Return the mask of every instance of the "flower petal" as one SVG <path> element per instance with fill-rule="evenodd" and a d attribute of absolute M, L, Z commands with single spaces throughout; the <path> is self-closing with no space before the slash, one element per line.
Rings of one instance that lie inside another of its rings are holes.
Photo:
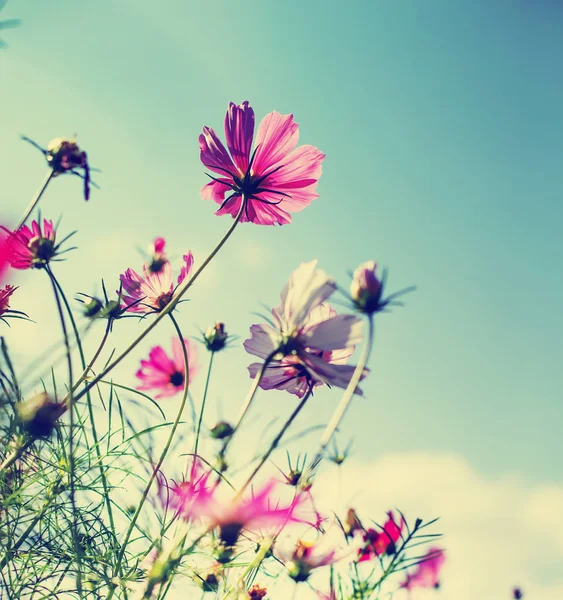
<path fill-rule="evenodd" d="M 213 171 L 222 175 L 237 175 L 237 169 L 227 151 L 213 129 L 207 127 L 203 127 L 203 133 L 199 135 L 200 159 L 205 166 Z"/>
<path fill-rule="evenodd" d="M 245 350 L 249 353 L 264 359 L 274 351 L 279 345 L 280 340 L 279 335 L 273 328 L 268 325 L 263 324 L 259 325 L 255 324 L 250 327 L 251 337 L 243 343 Z"/>
<path fill-rule="evenodd" d="M 194 262 L 194 258 L 192 252 L 189 250 L 188 254 L 183 256 L 184 264 L 181 269 L 180 274 L 178 278 L 178 284 L 182 283 L 187 276 L 189 276 L 192 270 Z"/>
<path fill-rule="evenodd" d="M 294 329 L 302 326 L 309 312 L 329 298 L 336 289 L 336 283 L 323 270 L 315 268 L 318 261 L 314 260 L 307 263 L 302 263 L 291 275 L 281 295 L 281 304 L 276 310 L 284 326 L 285 333 L 291 333 Z"/>
<path fill-rule="evenodd" d="M 270 171 L 294 149 L 298 141 L 299 137 L 298 124 L 295 122 L 292 114 L 284 115 L 274 111 L 263 118 L 258 128 L 255 145 L 257 149 L 252 168 L 252 172 L 259 176 L 263 176 Z"/>
<path fill-rule="evenodd" d="M 363 326 L 361 318 L 351 315 L 336 315 L 336 316 L 312 326 L 299 336 L 305 346 L 325 351 L 338 350 L 355 346 L 362 341 L 362 332 Z"/>
<path fill-rule="evenodd" d="M 219 178 L 221 182 L 213 180 L 201 188 L 200 195 L 204 200 L 211 200 L 219 204 L 223 203 L 225 196 L 225 194 L 232 190 L 228 180 L 224 178 Z"/>
<path fill-rule="evenodd" d="M 254 131 L 255 118 L 253 109 L 249 105 L 248 101 L 245 101 L 238 106 L 231 102 L 227 111 L 225 119 L 225 134 L 228 147 L 233 160 L 239 170 L 240 175 L 244 175 L 248 168 L 250 153 Z"/>

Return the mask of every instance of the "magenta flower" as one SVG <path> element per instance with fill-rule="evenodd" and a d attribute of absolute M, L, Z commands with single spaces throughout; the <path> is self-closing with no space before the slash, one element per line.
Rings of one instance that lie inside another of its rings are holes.
<path fill-rule="evenodd" d="M 280 506 L 273 496 L 273 491 L 278 482 L 271 480 L 257 493 L 247 498 L 235 497 L 220 497 L 216 487 L 207 487 L 203 485 L 198 488 L 197 493 L 187 492 L 188 500 L 181 515 L 184 519 L 199 518 L 206 520 L 211 528 L 218 528 L 221 541 L 228 547 L 234 546 L 242 530 L 247 528 L 274 527 L 284 526 L 289 523 L 305 523 L 305 517 L 298 514 L 300 509 L 306 500 L 305 496 L 300 495 L 296 497 L 287 506 Z"/>
<path fill-rule="evenodd" d="M 183 478 L 180 482 L 174 482 L 168 488 L 170 500 L 170 505 L 174 508 L 176 512 L 184 517 L 191 514 L 192 505 L 200 495 L 207 497 L 212 493 L 212 489 L 208 485 L 209 476 L 214 472 L 206 467 L 202 461 L 197 457 L 192 457 L 187 476 Z"/>
<path fill-rule="evenodd" d="M 141 360 L 141 368 L 136 372 L 136 376 L 141 382 L 137 389 L 143 391 L 155 390 L 159 392 L 155 395 L 155 399 L 173 396 L 184 390 L 185 375 L 184 358 L 180 340 L 176 336 L 172 340 L 172 348 L 173 354 L 170 358 L 161 346 L 154 346 L 149 353 L 149 360 Z M 191 383 L 198 369 L 196 362 L 196 347 L 186 339 L 185 344 L 188 355 L 189 383 Z"/>
<path fill-rule="evenodd" d="M 411 574 L 408 574 L 405 580 L 400 587 L 409 590 L 416 588 L 439 588 L 439 574 L 446 559 L 444 551 L 439 548 L 430 548 L 426 555 L 417 566 L 415 571 Z"/>
<path fill-rule="evenodd" d="M 4 228 L 0 226 L 0 284 L 2 281 L 3 276 L 9 265 L 9 254 L 7 242 Z"/>
<path fill-rule="evenodd" d="M 336 288 L 335 282 L 323 271 L 316 268 L 316 260 L 303 264 L 292 274 L 281 295 L 281 304 L 272 310 L 273 322 L 268 324 L 253 325 L 250 329 L 252 337 L 243 343 L 247 352 L 265 359 L 279 349 L 279 355 L 269 363 L 260 384 L 263 389 L 283 389 L 302 398 L 309 388 L 324 385 L 346 388 L 354 372 L 355 366 L 344 364 L 353 352 L 355 345 L 361 341 L 362 324 L 360 319 L 351 315 L 339 315 L 325 302 Z M 249 366 L 250 377 L 255 377 L 262 363 L 254 363 Z M 358 387 L 356 393 L 362 394 Z"/>
<path fill-rule="evenodd" d="M 55 245 L 56 233 L 53 224 L 51 220 L 44 219 L 42 228 L 36 220 L 31 223 L 31 228 L 24 224 L 18 231 L 10 235 L 7 244 L 8 259 L 10 264 L 13 268 L 22 270 L 33 268 L 42 268 L 52 260 L 58 252 L 59 245 Z"/>
<path fill-rule="evenodd" d="M 170 263 L 164 255 L 164 242 L 163 238 L 157 238 L 154 247 L 154 255 L 150 263 L 143 265 L 143 274 L 141 275 L 129 267 L 120 277 L 124 293 L 122 295 L 123 307 L 129 312 L 149 314 L 162 311 L 172 299 L 175 291 L 173 271 Z M 190 273 L 193 266 L 193 256 L 191 252 L 183 256 L 184 263 L 177 280 L 177 285 L 181 284 Z"/>
<path fill-rule="evenodd" d="M 3 317 L 8 315 L 9 311 L 10 313 L 9 306 L 10 298 L 14 292 L 18 288 L 7 284 L 4 288 L 0 289 L 0 320 L 5 320 Z"/>
<path fill-rule="evenodd" d="M 251 154 L 254 129 L 254 112 L 246 100 L 241 105 L 229 104 L 224 125 L 228 152 L 213 129 L 206 126 L 199 138 L 201 162 L 220 177 L 211 177 L 212 181 L 201 189 L 202 198 L 212 200 L 221 205 L 215 215 L 231 214 L 234 218 L 239 212 L 243 196 L 247 202 L 239 221 L 264 225 L 287 224 L 291 222 L 291 216 L 287 213 L 301 211 L 318 195 L 315 190 L 322 171 L 322 162 L 325 156 L 315 146 L 305 145 L 295 149 L 299 138 L 298 126 L 292 115 L 282 115 L 275 111 L 266 115 L 259 125 L 254 148 Z"/>
<path fill-rule="evenodd" d="M 364 544 L 359 553 L 358 562 L 363 562 L 382 555 L 386 553 L 393 554 L 396 552 L 396 543 L 401 538 L 401 534 L 405 524 L 403 517 L 398 525 L 395 520 L 394 513 L 391 511 L 387 513 L 388 519 L 379 532 L 374 529 L 369 529 L 363 533 Z"/>

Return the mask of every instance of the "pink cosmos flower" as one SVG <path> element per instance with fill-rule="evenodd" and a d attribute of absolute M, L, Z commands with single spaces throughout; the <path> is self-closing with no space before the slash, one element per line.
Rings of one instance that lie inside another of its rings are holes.
<path fill-rule="evenodd" d="M 221 205 L 216 215 L 230 214 L 234 217 L 239 213 L 243 195 L 246 199 L 246 205 L 240 218 L 240 222 L 251 222 L 262 225 L 286 224 L 291 222 L 290 212 L 302 211 L 318 195 L 315 190 L 322 171 L 322 162 L 325 156 L 315 146 L 305 145 L 295 149 L 299 137 L 298 126 L 292 115 L 282 115 L 275 111 L 266 115 L 259 125 L 254 148 L 251 152 L 254 129 L 254 112 L 247 101 L 239 105 L 230 102 L 225 119 L 225 135 L 229 153 L 212 128 L 204 127 L 199 139 L 201 162 L 218 176 L 200 190 L 203 199 L 212 200 Z"/>
<path fill-rule="evenodd" d="M 303 264 L 292 274 L 281 295 L 281 304 L 272 310 L 273 322 L 268 324 L 253 325 L 250 329 L 252 337 L 243 343 L 247 352 L 265 359 L 278 349 L 280 356 L 270 362 L 260 383 L 262 389 L 282 389 L 303 398 L 310 385 L 314 387 L 325 385 L 346 388 L 356 367 L 345 364 L 353 352 L 355 345 L 361 341 L 362 321 L 353 315 L 339 315 L 325 302 L 336 288 L 335 282 L 323 271 L 316 268 L 316 260 Z M 254 363 L 249 366 L 250 377 L 255 377 L 261 367 L 261 363 Z M 358 387 L 356 393 L 362 393 Z"/>
<path fill-rule="evenodd" d="M 184 357 L 180 340 L 175 336 L 172 340 L 172 357 L 169 357 L 161 346 L 154 346 L 149 353 L 149 360 L 141 360 L 141 368 L 136 372 L 136 376 L 141 382 L 137 389 L 143 391 L 156 390 L 155 399 L 173 396 L 183 391 L 185 379 Z M 196 348 L 189 340 L 185 339 L 185 345 L 188 355 L 189 381 L 191 383 L 198 369 L 196 362 Z"/>
<path fill-rule="evenodd" d="M 53 224 L 51 220 L 44 219 L 42 228 L 36 220 L 31 223 L 31 228 L 24 224 L 19 230 L 10 235 L 7 243 L 8 261 L 13 268 L 22 270 L 33 268 L 41 268 L 46 265 L 49 261 L 55 257 L 59 246 L 55 246 L 56 234 Z"/>
<path fill-rule="evenodd" d="M 400 587 L 411 590 L 417 587 L 422 588 L 439 588 L 439 573 L 446 559 L 444 551 L 439 548 L 430 548 L 425 556 L 417 566 L 415 571 L 412 574 L 408 574 L 405 580 Z"/>
<path fill-rule="evenodd" d="M 187 495 L 189 499 L 180 515 L 185 519 L 200 518 L 208 521 L 210 528 L 219 528 L 219 536 L 223 543 L 228 547 L 234 546 L 242 530 L 248 528 L 283 526 L 289 523 L 305 523 L 305 517 L 298 514 L 306 499 L 300 495 L 296 496 L 288 505 L 280 507 L 273 496 L 273 492 L 278 482 L 271 480 L 258 492 L 250 497 L 223 497 L 219 495 L 218 488 L 214 487 L 199 486 L 196 493 L 191 492 Z"/>
<path fill-rule="evenodd" d="M 147 314 L 162 311 L 172 299 L 175 291 L 174 280 L 172 266 L 164 254 L 164 241 L 161 237 L 156 239 L 154 247 L 154 255 L 150 263 L 143 265 L 143 272 L 142 276 L 129 267 L 120 277 L 124 293 L 122 295 L 123 307 L 130 312 Z M 182 257 L 184 262 L 177 280 L 177 285 L 181 284 L 191 272 L 194 260 L 191 251 Z"/>
<path fill-rule="evenodd" d="M 396 543 L 401 538 L 401 534 L 405 524 L 403 517 L 398 525 L 395 520 L 394 513 L 391 511 L 387 513 L 388 519 L 380 531 L 373 529 L 369 529 L 363 533 L 364 545 L 359 552 L 358 562 L 363 562 L 386 553 L 390 554 L 394 554 L 396 550 Z"/>
<path fill-rule="evenodd" d="M 209 477 L 214 473 L 197 457 L 192 457 L 187 474 L 179 483 L 175 482 L 166 488 L 169 492 L 169 503 L 177 513 L 185 518 L 192 513 L 192 504 L 196 501 L 200 494 L 207 498 L 212 493 L 212 489 L 208 484 Z"/>
<path fill-rule="evenodd" d="M 4 320 L 4 316 L 9 312 L 9 304 L 11 296 L 17 288 L 11 285 L 6 285 L 4 288 L 0 289 L 0 320 Z"/>

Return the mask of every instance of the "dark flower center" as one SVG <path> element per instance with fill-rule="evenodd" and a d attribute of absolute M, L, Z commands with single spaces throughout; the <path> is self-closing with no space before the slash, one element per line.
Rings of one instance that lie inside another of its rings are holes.
<path fill-rule="evenodd" d="M 184 377 L 183 373 L 176 371 L 176 372 L 172 373 L 170 377 L 170 383 L 177 387 L 183 385 L 184 381 Z"/>
<path fill-rule="evenodd" d="M 157 298 L 157 304 L 159 309 L 161 310 L 165 308 L 167 304 L 171 301 L 172 297 L 172 293 L 166 293 L 164 294 L 163 294 Z"/>
<path fill-rule="evenodd" d="M 30 240 L 28 247 L 31 251 L 35 262 L 43 264 L 49 261 L 55 254 L 55 245 L 53 240 L 41 237 L 35 237 Z"/>
<path fill-rule="evenodd" d="M 220 538 L 224 543 L 228 547 L 234 546 L 239 536 L 242 529 L 243 525 L 239 523 L 230 523 L 221 526 L 219 532 Z"/>

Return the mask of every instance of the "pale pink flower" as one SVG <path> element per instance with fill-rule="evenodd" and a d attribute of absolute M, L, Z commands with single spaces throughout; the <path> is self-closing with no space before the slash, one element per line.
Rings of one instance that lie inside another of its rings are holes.
<path fill-rule="evenodd" d="M 143 265 L 143 274 L 141 275 L 129 267 L 120 277 L 124 293 L 122 293 L 123 308 L 130 312 L 147 314 L 162 311 L 172 299 L 176 288 L 171 264 L 166 258 L 162 259 L 164 247 L 164 239 L 160 246 L 161 259 Z M 184 264 L 177 279 L 177 285 L 181 284 L 190 273 L 192 269 L 194 260 L 191 251 L 183 257 Z M 157 247 L 155 243 L 155 253 Z"/>
<path fill-rule="evenodd" d="M 141 360 L 141 368 L 136 372 L 136 376 L 141 382 L 137 389 L 143 391 L 158 391 L 154 399 L 173 396 L 184 390 L 185 373 L 184 357 L 180 340 L 176 337 L 172 337 L 172 356 L 170 357 L 160 345 L 151 348 L 148 360 Z M 186 339 L 184 341 L 188 356 L 189 383 L 191 383 L 198 369 L 196 362 L 196 346 Z"/>
<path fill-rule="evenodd" d="M 313 570 L 323 566 L 331 565 L 352 554 L 354 547 L 345 545 L 345 540 L 340 527 L 333 525 L 320 537 L 314 541 L 308 541 L 300 539 L 290 548 L 285 547 L 279 543 L 276 544 L 276 554 L 285 564 L 291 578 L 297 582 L 302 582 L 307 580 Z"/>
<path fill-rule="evenodd" d="M 279 349 L 279 354 L 268 365 L 260 383 L 262 389 L 283 389 L 302 398 L 311 385 L 315 387 L 325 385 L 346 388 L 355 370 L 355 366 L 344 364 L 353 352 L 355 345 L 361 341 L 362 322 L 358 317 L 350 315 L 339 315 L 325 302 L 336 289 L 336 283 L 323 271 L 316 268 L 316 260 L 303 264 L 292 274 L 281 295 L 281 304 L 272 310 L 273 322 L 268 324 L 253 325 L 250 329 L 252 337 L 243 343 L 247 352 L 265 359 Z M 249 366 L 250 377 L 255 377 L 262 363 L 254 363 Z M 361 394 L 361 390 L 357 388 L 356 393 Z"/>
<path fill-rule="evenodd" d="M 205 126 L 199 138 L 201 162 L 218 176 L 200 190 L 203 199 L 212 200 L 221 205 L 216 215 L 231 214 L 234 218 L 240 210 L 243 194 L 246 199 L 246 206 L 239 221 L 265 225 L 286 224 L 291 222 L 291 216 L 287 213 L 301 211 L 318 195 L 315 190 L 322 171 L 322 162 L 325 155 L 312 145 L 304 145 L 296 148 L 299 136 L 298 126 L 292 115 L 282 115 L 275 111 L 265 116 L 258 128 L 254 149 L 251 153 L 254 130 L 254 112 L 247 101 L 239 105 L 229 103 L 224 126 L 229 153 L 213 129 Z"/>
<path fill-rule="evenodd" d="M 446 559 L 444 551 L 439 548 L 430 548 L 425 556 L 417 566 L 414 572 L 407 575 L 405 580 L 400 587 L 409 590 L 416 588 L 438 588 L 440 583 L 439 578 L 439 574 Z"/>
<path fill-rule="evenodd" d="M 7 244 L 8 260 L 10 264 L 13 268 L 23 270 L 33 268 L 42 268 L 54 258 L 57 253 L 58 247 L 55 243 L 56 239 L 56 233 L 53 224 L 51 220 L 44 219 L 42 228 L 38 222 L 34 220 L 31 225 L 31 228 L 26 225 L 21 226 L 19 231 L 13 233 L 9 236 Z"/>
<path fill-rule="evenodd" d="M 259 491 L 249 497 L 225 497 L 218 488 L 202 486 L 194 493 L 189 493 L 189 500 L 181 514 L 185 519 L 195 518 L 207 521 L 210 528 L 218 528 L 221 541 L 228 547 L 234 545 L 243 529 L 266 527 L 282 527 L 289 523 L 301 523 L 305 522 L 306 517 L 300 513 L 306 500 L 305 496 L 297 495 L 288 505 L 280 506 L 273 493 L 278 482 L 271 480 Z"/>
<path fill-rule="evenodd" d="M 391 511 L 387 513 L 388 517 L 386 522 L 380 530 L 376 530 L 371 528 L 363 532 L 364 546 L 360 549 L 358 561 L 363 562 L 382 555 L 386 553 L 393 554 L 396 552 L 396 543 L 401 537 L 402 531 L 405 525 L 405 521 L 402 517 L 398 525 L 395 519 L 394 513 Z"/>

